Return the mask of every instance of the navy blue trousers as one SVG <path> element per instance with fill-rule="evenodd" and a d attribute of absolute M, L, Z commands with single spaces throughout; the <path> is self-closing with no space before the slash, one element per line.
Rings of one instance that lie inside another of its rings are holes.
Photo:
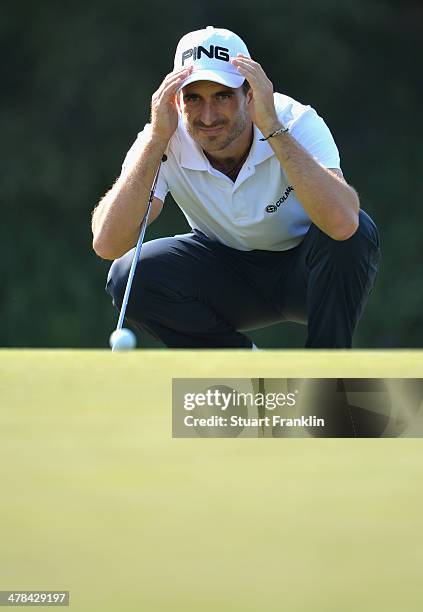
<path fill-rule="evenodd" d="M 184 235 L 153 240 L 143 245 L 134 280 L 127 310 L 127 320 L 135 327 L 146 331 L 171 348 L 249 348 L 253 345 L 244 332 L 286 321 L 298 322 L 308 326 L 307 348 L 350 348 L 355 330 L 375 281 L 380 255 L 378 230 L 366 212 L 360 211 L 358 231 L 346 241 L 334 241 L 313 224 L 299 246 L 287 251 L 238 251 L 213 240 L 196 230 Z M 106 289 L 111 296 L 116 307 L 120 308 L 134 251 L 132 250 L 111 264 Z"/>

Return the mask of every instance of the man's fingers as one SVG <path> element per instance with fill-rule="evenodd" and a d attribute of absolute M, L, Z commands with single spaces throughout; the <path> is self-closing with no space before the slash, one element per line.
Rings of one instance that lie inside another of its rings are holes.
<path fill-rule="evenodd" d="M 243 64 L 244 65 L 240 65 L 236 66 L 236 67 L 240 73 L 244 76 L 248 77 L 248 81 L 252 78 L 256 80 L 260 75 L 257 73 L 257 69 L 249 65 Z"/>
<path fill-rule="evenodd" d="M 167 97 L 167 96 L 175 94 L 177 90 L 190 73 L 188 72 L 185 74 L 183 74 L 172 80 L 168 82 L 161 92 L 161 95 Z"/>
<path fill-rule="evenodd" d="M 257 71 L 264 72 L 260 64 L 246 57 L 237 55 L 239 56 L 231 58 L 231 62 L 236 68 L 240 68 L 249 69 L 253 71 Z"/>
<path fill-rule="evenodd" d="M 261 82 L 266 83 L 271 83 L 267 76 L 260 64 L 254 62 L 248 58 L 240 57 L 236 57 L 238 58 L 233 58 L 232 63 L 238 70 L 240 74 L 246 78 L 247 78 L 251 85 L 254 81 L 257 84 Z"/>
<path fill-rule="evenodd" d="M 192 72 L 192 66 L 185 69 L 182 69 L 168 74 L 163 81 L 158 91 L 161 94 L 166 91 L 166 93 L 173 87 L 176 89 L 179 84 Z"/>
<path fill-rule="evenodd" d="M 231 58 L 231 59 L 243 61 L 245 63 L 259 67 L 261 67 L 261 65 L 257 62 L 251 58 L 240 53 L 238 53 L 236 57 Z"/>

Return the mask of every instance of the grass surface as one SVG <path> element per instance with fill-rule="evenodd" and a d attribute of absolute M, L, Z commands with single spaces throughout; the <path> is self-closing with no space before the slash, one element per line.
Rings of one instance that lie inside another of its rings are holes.
<path fill-rule="evenodd" d="M 315 352 L 291 351 L 236 352 L 140 351 L 124 355 L 101 351 L 44 351 L 2 350 L 0 358 L 0 589 L 70 589 L 72 610 L 80 612 L 154 611 L 303 612 L 420 612 L 423 607 L 421 572 L 423 561 L 422 513 L 423 509 L 423 442 L 418 439 L 339 440 L 311 439 L 171 439 L 171 377 L 360 377 L 422 377 L 423 352 L 411 351 Z"/>

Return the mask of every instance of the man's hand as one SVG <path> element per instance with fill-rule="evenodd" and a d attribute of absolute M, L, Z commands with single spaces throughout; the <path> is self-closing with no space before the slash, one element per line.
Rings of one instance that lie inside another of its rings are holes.
<path fill-rule="evenodd" d="M 167 144 L 178 126 L 178 111 L 176 105 L 176 93 L 182 82 L 188 77 L 192 70 L 192 66 L 185 69 L 170 73 L 164 79 L 159 88 L 152 96 L 151 111 L 151 117 L 152 133 L 154 138 Z"/>
<path fill-rule="evenodd" d="M 260 64 L 241 54 L 239 54 L 230 60 L 232 64 L 236 67 L 241 75 L 245 77 L 251 86 L 252 94 L 252 98 L 249 107 L 252 121 L 265 136 L 281 127 L 275 110 L 273 92 L 273 85 L 265 73 Z"/>

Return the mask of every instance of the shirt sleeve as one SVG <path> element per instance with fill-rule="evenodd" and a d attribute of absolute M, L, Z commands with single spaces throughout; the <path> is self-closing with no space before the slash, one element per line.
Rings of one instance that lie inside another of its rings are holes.
<path fill-rule="evenodd" d="M 121 175 L 134 163 L 143 147 L 150 125 L 151 124 L 147 124 L 142 132 L 138 134 L 137 138 L 127 153 L 122 165 Z M 169 189 L 161 168 L 158 178 L 155 191 L 155 197 L 164 202 Z"/>
<path fill-rule="evenodd" d="M 327 168 L 336 168 L 340 169 L 340 159 L 339 152 L 332 135 L 328 127 L 324 121 L 313 108 L 308 108 L 308 110 L 295 120 L 290 128 L 291 135 L 322 165 Z"/>

